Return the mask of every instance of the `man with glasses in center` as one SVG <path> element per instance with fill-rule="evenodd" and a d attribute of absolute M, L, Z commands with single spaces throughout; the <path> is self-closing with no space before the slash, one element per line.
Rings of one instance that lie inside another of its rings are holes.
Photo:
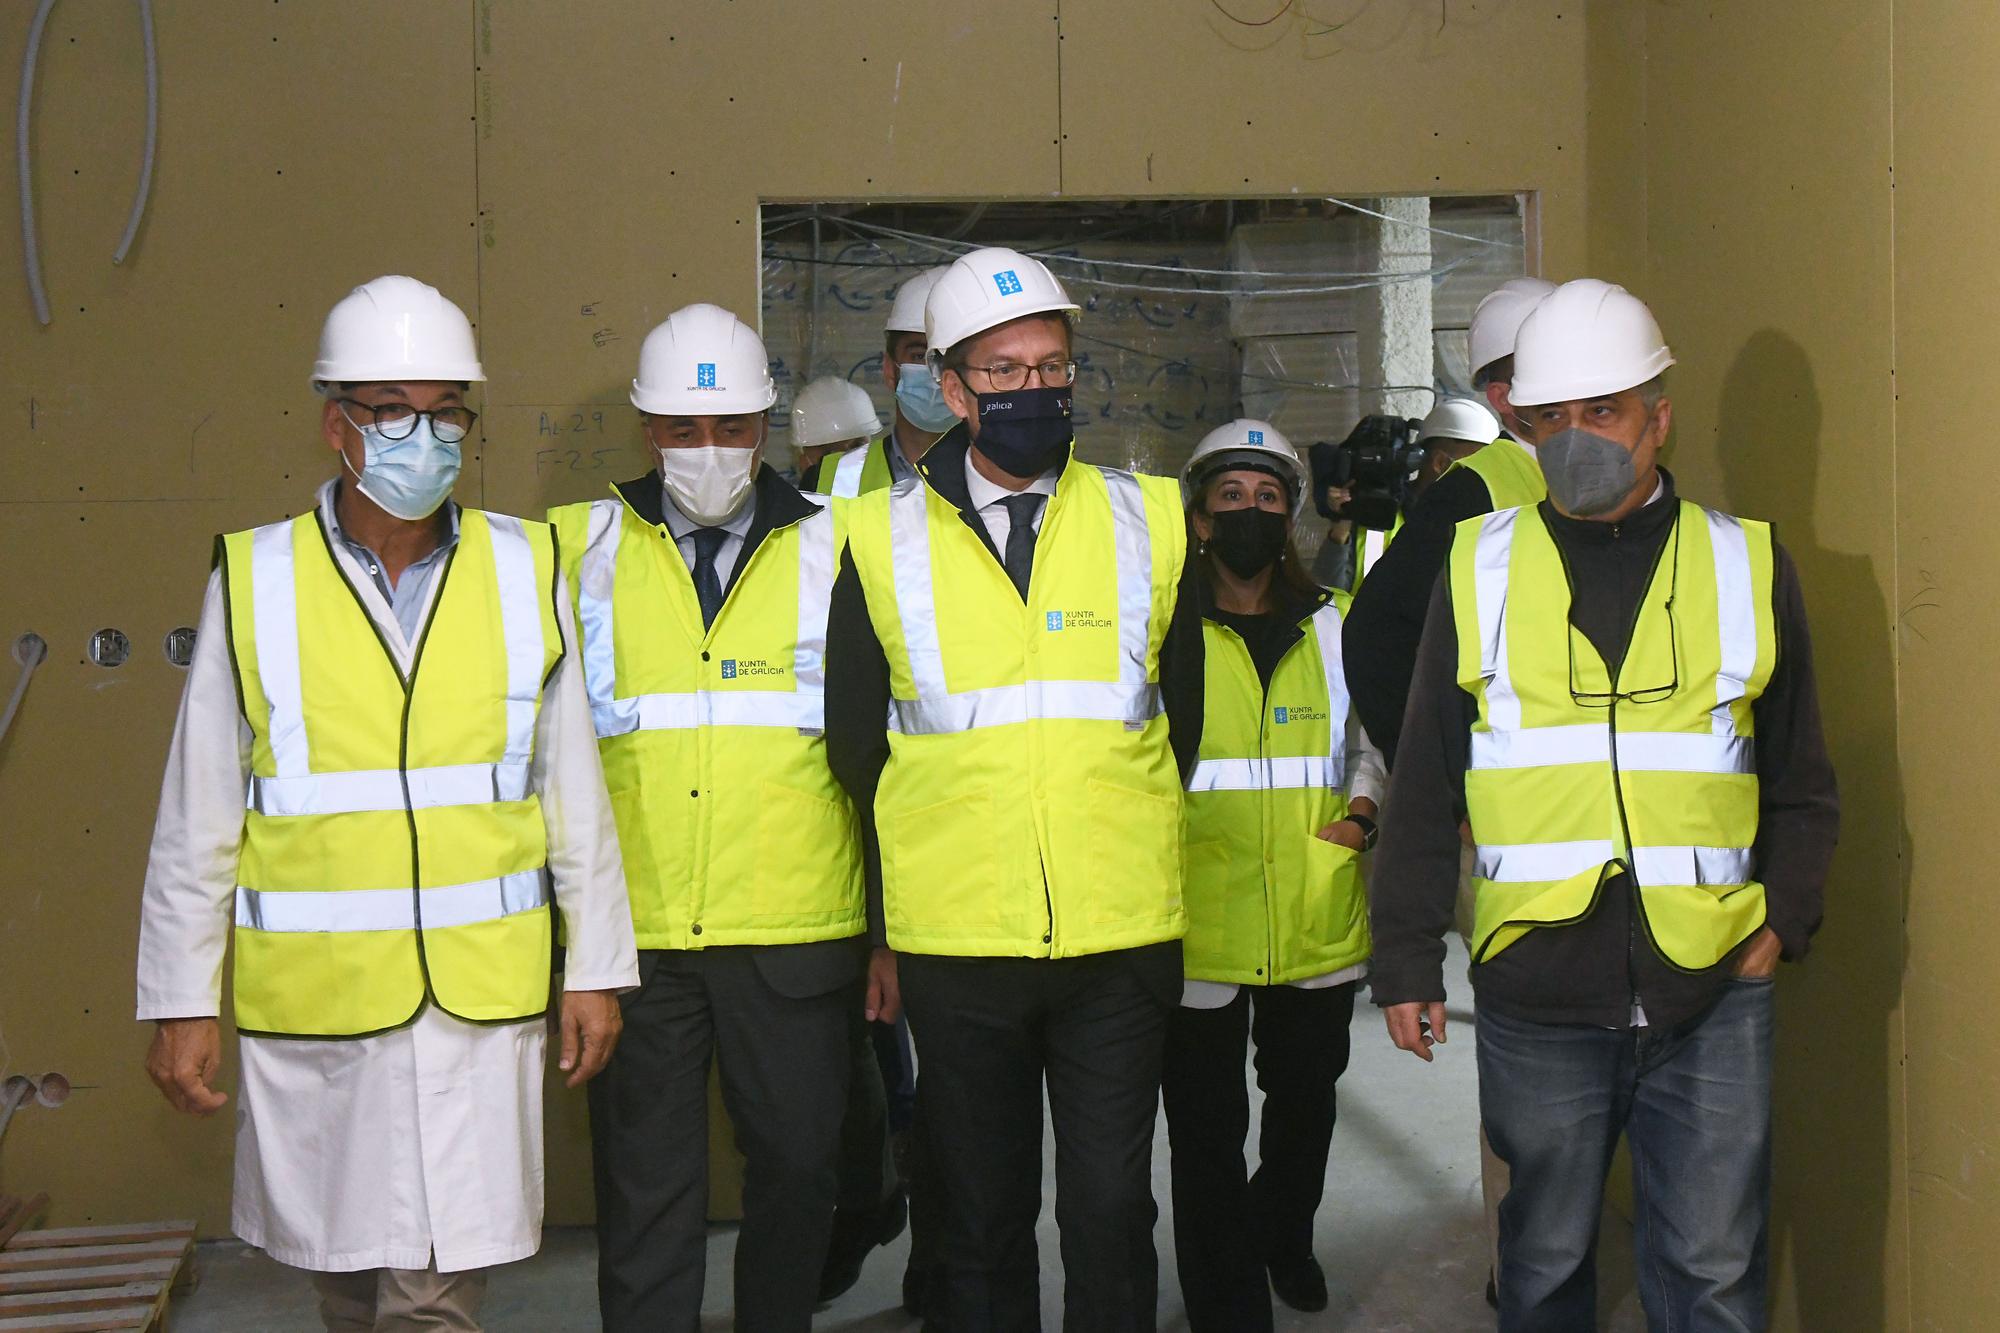
<path fill-rule="evenodd" d="M 955 1333 L 1039 1328 L 1038 1251 L 1044 1085 L 1054 1127 L 1067 1329 L 1103 1331 L 1153 1328 L 1157 1276 L 1150 1166 L 1166 1025 L 1181 992 L 1181 790 L 1200 743 L 1202 643 L 1176 482 L 1083 464 L 1072 457 L 1070 323 L 1078 309 L 1039 261 L 1007 249 L 981 249 L 956 260 L 930 291 L 925 314 L 930 363 L 959 425 L 923 455 L 918 477 L 848 502 L 848 548 L 835 586 L 827 644 L 827 756 L 870 830 L 872 918 L 899 960 L 898 977 L 919 1052 L 918 1109 L 945 1201 L 939 1279 L 924 1312 Z"/>
<path fill-rule="evenodd" d="M 1774 973 L 1780 959 L 1801 959 L 1820 920 L 1822 889 L 1839 822 L 1834 780 L 1823 741 L 1798 573 L 1768 527 L 1681 500 L 1658 460 L 1673 418 L 1659 375 L 1674 361 L 1649 310 L 1622 288 L 1586 278 L 1555 289 L 1520 326 L 1509 398 L 1547 478 L 1547 500 L 1462 521 L 1429 607 L 1371 886 L 1376 951 L 1371 982 L 1394 1044 L 1428 1061 L 1445 1036 L 1442 935 L 1452 924 L 1462 820 L 1475 846 L 1472 958 L 1481 1118 L 1512 1180 L 1499 1209 L 1498 1322 L 1506 1332 L 1595 1327 L 1594 1255 L 1606 1173 L 1621 1132 L 1632 1149 L 1640 1296 L 1651 1328 L 1752 1330 L 1765 1328 Z"/>

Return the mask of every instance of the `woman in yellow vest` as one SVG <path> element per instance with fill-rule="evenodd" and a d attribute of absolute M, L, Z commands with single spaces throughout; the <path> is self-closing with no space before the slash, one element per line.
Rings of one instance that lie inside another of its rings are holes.
<path fill-rule="evenodd" d="M 1308 577 L 1290 538 L 1307 476 L 1292 446 L 1270 424 L 1245 418 L 1209 433 L 1183 474 L 1203 593 L 1207 717 L 1186 803 L 1185 987 L 1169 1031 L 1164 1077 L 1179 1272 L 1190 1329 L 1248 1333 L 1273 1327 L 1269 1285 L 1293 1308 L 1314 1311 L 1327 1305 L 1325 1278 L 1312 1253 L 1313 1218 L 1321 1197 L 1335 1110 L 1335 1085 L 1346 1065 L 1352 1004 L 1371 949 L 1359 857 L 1374 841 L 1381 761 L 1349 718 L 1340 647 L 1345 594 L 1322 588 Z M 1250 1177 L 1242 1155 L 1249 1115 L 1244 1073 L 1246 1039 L 1254 1036 L 1263 1107 L 1260 1169 Z"/>

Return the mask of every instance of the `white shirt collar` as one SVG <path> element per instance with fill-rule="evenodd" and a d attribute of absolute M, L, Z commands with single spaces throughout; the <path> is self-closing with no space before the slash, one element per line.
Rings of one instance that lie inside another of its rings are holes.
<path fill-rule="evenodd" d="M 662 485 L 662 515 L 667 527 L 677 542 L 684 540 L 703 525 L 683 513 L 678 506 L 671 491 Z M 746 539 L 756 511 L 756 492 L 754 478 L 752 489 L 735 515 L 717 526 L 736 537 Z"/>
<path fill-rule="evenodd" d="M 1020 491 L 1011 491 L 987 479 L 972 463 L 972 449 L 968 446 L 964 466 L 969 499 L 974 510 L 984 510 L 1013 495 L 1031 493 L 1052 497 L 1056 493 L 1059 468 L 1043 474 Z"/>

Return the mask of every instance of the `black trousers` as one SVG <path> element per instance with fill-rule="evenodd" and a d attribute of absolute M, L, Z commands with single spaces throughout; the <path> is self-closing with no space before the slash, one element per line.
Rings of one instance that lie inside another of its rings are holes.
<path fill-rule="evenodd" d="M 933 1326 L 954 1333 L 1017 1333 L 1040 1329 L 1039 1262 L 1034 1230 L 1041 1209 L 1044 1082 L 1056 1148 L 1057 1217 L 1065 1275 L 1064 1328 L 1072 1333 L 1124 1333 L 1155 1328 L 1157 1273 L 1150 1163 L 1166 1024 L 1181 989 L 1181 947 L 1176 942 L 1065 960 L 902 956 L 900 979 L 919 1059 L 918 1126 L 927 1141 L 942 1207 L 937 1249 L 939 1278 L 927 1307 Z"/>
<path fill-rule="evenodd" d="M 1336 1117 L 1335 1086 L 1349 1061 L 1349 1031 L 1357 986 L 1350 983 L 1313 991 L 1283 986 L 1244 986 L 1226 1006 L 1210 1010 L 1177 1007 L 1170 1022 L 1162 1092 L 1168 1121 L 1177 1266 L 1191 1333 L 1258 1333 L 1272 1329 L 1273 1315 L 1265 1265 L 1312 1255 L 1314 1216 L 1323 1195 L 1330 1140 Z M 1257 1084 L 1264 1094 L 1260 1134 L 1260 1164 L 1254 1176 L 1247 1174 L 1244 1150 L 1250 1110 L 1245 1075 L 1246 1039 L 1254 1039 Z"/>
<path fill-rule="evenodd" d="M 834 1211 L 840 1124 L 852 1060 L 848 1022 L 862 1001 L 856 983 L 800 998 L 774 989 L 753 947 L 640 952 L 641 988 L 623 998 L 624 1033 L 610 1065 L 588 1085 L 599 1247 L 599 1296 L 603 1327 L 613 1333 L 694 1333 L 700 1326 L 707 1236 L 708 1162 L 707 1088 L 711 1054 L 718 1062 L 723 1099 L 745 1158 L 742 1222 L 735 1255 L 735 1328 L 753 1333 L 805 1333 L 809 1329 Z"/>
<path fill-rule="evenodd" d="M 848 1020 L 850 1082 L 842 1121 L 837 1208 L 865 1212 L 878 1208 L 889 1196 L 898 1182 L 891 1150 L 889 1108 L 882 1070 L 877 1060 L 877 1044 L 870 1030 L 894 1032 L 895 1028 L 867 1021 L 859 1004 L 854 1005 Z"/>

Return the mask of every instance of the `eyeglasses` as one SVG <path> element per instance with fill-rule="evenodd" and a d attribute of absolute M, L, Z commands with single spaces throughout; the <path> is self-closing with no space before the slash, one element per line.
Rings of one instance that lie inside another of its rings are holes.
<path fill-rule="evenodd" d="M 1074 360 L 1051 360 L 1033 366 L 1010 362 L 1002 362 L 987 366 L 964 366 L 964 370 L 977 370 L 987 375 L 994 389 L 1004 392 L 1016 390 L 1026 387 L 1031 372 L 1038 376 L 1042 387 L 1055 388 L 1069 387 L 1074 381 L 1078 365 Z"/>
<path fill-rule="evenodd" d="M 1569 656 L 1569 689 L 1574 705 L 1587 708 L 1609 708 L 1620 702 L 1647 704 L 1663 702 L 1676 694 L 1679 686 L 1678 630 L 1674 611 L 1679 573 L 1678 556 L 1681 525 L 1677 516 L 1674 524 L 1672 548 L 1665 556 L 1672 562 L 1669 590 L 1663 608 L 1667 616 L 1671 666 L 1670 681 L 1662 685 L 1605 692 L 1584 691 L 1578 688 L 1575 643 L 1581 631 L 1569 626 L 1567 637 Z M 1633 629 L 1636 634 L 1636 616 Z"/>
<path fill-rule="evenodd" d="M 388 440 L 397 441 L 409 438 L 415 431 L 420 418 L 430 417 L 434 436 L 440 443 L 455 444 L 465 440 L 479 414 L 461 406 L 446 407 L 425 411 L 403 402 L 388 402 L 372 405 L 353 398 L 335 400 L 344 406 L 350 405 L 370 413 L 372 425 Z M 360 430 L 362 424 L 350 416 L 348 420 Z"/>

